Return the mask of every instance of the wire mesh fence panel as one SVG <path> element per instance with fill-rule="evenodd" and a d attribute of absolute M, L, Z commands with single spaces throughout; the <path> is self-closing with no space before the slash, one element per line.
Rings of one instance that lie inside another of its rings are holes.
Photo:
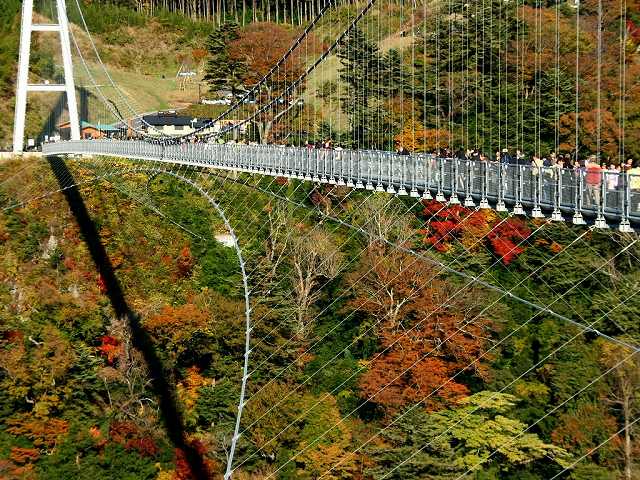
<path fill-rule="evenodd" d="M 483 191 L 484 182 L 485 182 L 484 174 L 486 163 L 472 162 L 470 166 L 471 174 L 471 190 L 473 194 L 482 197 L 484 192 Z"/>
<path fill-rule="evenodd" d="M 521 181 L 521 187 L 520 198 L 522 202 L 528 205 L 538 204 L 540 195 L 539 194 L 539 181 L 541 173 L 538 169 L 521 167 L 519 173 Z"/>
<path fill-rule="evenodd" d="M 459 159 L 454 159 L 452 163 L 452 174 L 454 179 L 453 184 L 454 188 L 454 192 L 451 193 L 456 194 L 460 196 L 464 196 L 465 194 L 467 173 L 466 162 Z"/>
<path fill-rule="evenodd" d="M 497 200 L 499 194 L 501 174 L 500 173 L 501 165 L 494 163 L 487 163 L 486 166 L 487 188 L 486 191 L 488 199 L 489 198 Z"/>
<path fill-rule="evenodd" d="M 438 166 L 438 162 L 435 156 L 428 156 L 426 165 L 427 171 L 427 182 L 429 189 L 434 191 L 437 190 L 439 171 Z"/>
<path fill-rule="evenodd" d="M 619 179 L 617 173 L 615 179 L 615 186 L 608 173 L 607 174 L 604 190 L 604 194 L 603 207 L 606 212 L 614 212 L 623 211 L 624 206 L 623 202 L 624 198 L 624 192 L 618 188 L 618 183 Z"/>
<path fill-rule="evenodd" d="M 404 188 L 405 184 L 406 172 L 406 156 L 393 155 L 391 158 L 391 169 L 390 167 L 391 174 L 389 180 L 389 184 L 395 187 L 400 188 Z"/>
<path fill-rule="evenodd" d="M 562 181 L 561 185 L 560 198 L 560 205 L 563 207 L 571 207 L 575 202 L 577 195 L 578 190 L 577 187 L 576 176 L 574 172 L 569 170 L 561 172 Z"/>
<path fill-rule="evenodd" d="M 640 175 L 627 175 L 628 188 L 624 191 L 628 192 L 628 201 L 626 202 L 628 206 L 628 213 L 629 217 L 633 217 L 636 221 L 640 220 Z"/>
<path fill-rule="evenodd" d="M 503 198 L 511 203 L 515 202 L 517 197 L 518 182 L 519 168 L 517 165 L 506 165 L 502 167 L 503 177 Z"/>
<path fill-rule="evenodd" d="M 442 159 L 441 162 L 440 168 L 442 180 L 443 191 L 449 194 L 453 193 L 452 185 L 453 175 L 452 169 L 453 159 Z"/>

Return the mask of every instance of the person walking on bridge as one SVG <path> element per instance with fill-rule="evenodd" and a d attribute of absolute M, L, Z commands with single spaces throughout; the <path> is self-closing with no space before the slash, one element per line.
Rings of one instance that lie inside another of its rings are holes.
<path fill-rule="evenodd" d="M 600 205 L 601 198 L 600 195 L 600 188 L 602 181 L 602 169 L 598 162 L 595 155 L 592 155 L 587 159 L 585 171 L 585 182 L 591 205 Z"/>
<path fill-rule="evenodd" d="M 640 161 L 637 160 L 632 162 L 632 168 L 627 170 L 627 175 L 630 192 L 630 205 L 631 211 L 636 212 L 640 211 Z"/>

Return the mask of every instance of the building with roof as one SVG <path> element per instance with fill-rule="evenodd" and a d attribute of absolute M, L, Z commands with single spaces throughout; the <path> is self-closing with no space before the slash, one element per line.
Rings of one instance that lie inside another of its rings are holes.
<path fill-rule="evenodd" d="M 95 124 L 85 121 L 81 121 L 80 135 L 82 139 L 97 139 L 110 138 L 120 131 L 115 125 L 95 123 Z M 58 125 L 58 129 L 60 133 L 60 137 L 64 140 L 68 140 L 70 137 L 70 122 L 67 121 Z"/>
<path fill-rule="evenodd" d="M 164 112 L 158 112 L 155 114 L 146 115 L 142 117 L 142 127 L 148 135 L 161 135 L 176 136 L 187 135 L 198 129 L 202 128 L 212 121 L 208 118 L 195 118 L 190 116 L 178 115 L 176 111 L 168 111 Z M 203 135 L 214 132 L 212 128 L 207 128 L 201 131 Z"/>

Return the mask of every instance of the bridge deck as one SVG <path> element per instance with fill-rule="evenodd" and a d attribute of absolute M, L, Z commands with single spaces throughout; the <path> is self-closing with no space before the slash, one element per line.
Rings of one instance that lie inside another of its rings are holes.
<path fill-rule="evenodd" d="M 588 175 L 583 171 L 545 167 L 537 168 L 527 165 L 503 165 L 496 162 L 484 162 L 435 157 L 431 155 L 402 155 L 380 151 L 328 150 L 260 145 L 224 144 L 201 144 L 164 145 L 139 141 L 92 140 L 88 141 L 71 141 L 45 144 L 42 151 L 46 155 L 75 154 L 89 154 L 121 157 L 294 178 L 311 181 L 427 198 L 434 196 L 437 200 L 505 211 L 511 206 L 515 215 L 528 213 L 535 217 L 543 217 L 549 213 L 554 220 L 568 220 L 578 224 L 593 220 L 597 226 L 618 225 L 621 230 L 630 231 L 630 225 L 640 225 L 640 189 L 631 188 L 640 183 L 640 178 L 629 175 L 602 171 L 599 176 Z"/>

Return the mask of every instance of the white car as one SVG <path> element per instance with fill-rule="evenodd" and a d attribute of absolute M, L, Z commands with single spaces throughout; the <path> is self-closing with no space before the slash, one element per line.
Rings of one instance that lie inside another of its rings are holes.
<path fill-rule="evenodd" d="M 223 99 L 219 99 L 211 100 L 203 99 L 202 98 L 201 103 L 207 105 L 229 105 L 232 103 L 231 99 L 225 98 Z"/>

